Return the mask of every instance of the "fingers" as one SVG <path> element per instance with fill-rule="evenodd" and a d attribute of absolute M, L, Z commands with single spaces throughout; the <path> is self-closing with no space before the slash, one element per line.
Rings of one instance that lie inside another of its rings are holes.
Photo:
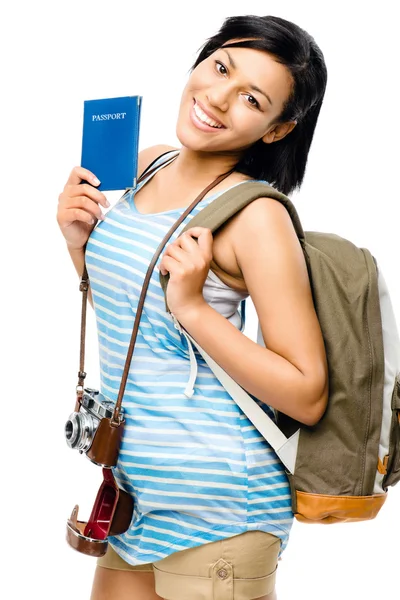
<path fill-rule="evenodd" d="M 174 258 L 180 262 L 183 263 L 187 261 L 189 257 L 187 252 L 183 249 L 173 244 L 170 244 L 166 249 L 163 256 L 170 256 Z"/>
<path fill-rule="evenodd" d="M 70 185 L 66 185 L 63 192 L 59 198 L 61 202 L 68 198 L 81 197 L 86 196 L 90 199 L 100 204 L 106 208 L 109 206 L 106 196 L 101 192 L 92 186 L 85 183 L 86 184 Z"/>
<path fill-rule="evenodd" d="M 182 236 L 187 234 L 194 237 L 198 238 L 201 236 L 209 237 L 211 236 L 212 238 L 212 234 L 211 229 L 204 227 L 193 227 L 186 230 L 186 231 Z"/>
<path fill-rule="evenodd" d="M 194 268 L 193 262 L 188 261 L 189 256 L 187 252 L 177 246 L 173 244 L 168 245 L 163 254 L 159 267 L 161 274 L 165 276 L 168 271 L 172 276 L 172 271 L 175 277 L 183 276 L 185 271 L 185 265 Z"/>
<path fill-rule="evenodd" d="M 162 266 L 165 266 L 165 259 L 171 257 L 180 265 L 183 267 L 186 273 L 193 273 L 197 270 L 201 270 L 205 269 L 208 263 L 207 257 L 202 254 L 199 250 L 198 244 L 191 238 L 180 241 L 182 244 L 188 246 L 185 248 L 174 243 L 169 245 L 164 252 L 162 262 Z M 195 247 L 193 250 L 193 244 Z"/>
<path fill-rule="evenodd" d="M 212 249 L 213 239 L 211 230 L 206 228 L 196 227 L 187 230 L 184 234 L 180 235 L 175 241 L 167 246 L 164 252 L 162 260 L 159 267 L 162 275 L 164 275 L 168 272 L 176 279 L 208 268 L 212 258 Z"/>
<path fill-rule="evenodd" d="M 185 250 L 190 253 L 195 253 L 200 251 L 205 260 L 211 261 L 212 257 L 213 236 L 211 230 L 207 228 L 196 227 L 188 230 L 183 234 L 177 238 L 173 244 L 184 249 Z"/>
<path fill-rule="evenodd" d="M 173 272 L 174 274 L 178 274 L 183 277 L 184 272 L 182 268 L 181 267 L 180 263 L 173 258 L 169 256 L 164 256 L 162 260 L 162 263 L 160 263 L 160 271 L 162 275 L 166 275 L 169 271 L 169 273 Z"/>
<path fill-rule="evenodd" d="M 68 221 L 71 223 L 75 221 L 80 221 L 89 224 L 93 224 L 97 221 L 90 213 L 84 210 L 77 208 L 73 208 L 68 211 Z M 64 226 L 69 224 L 65 221 Z"/>
<path fill-rule="evenodd" d="M 171 245 L 176 245 L 174 246 L 183 248 L 188 251 L 195 251 L 199 249 L 199 246 L 197 240 L 192 237 L 188 232 L 185 232 L 185 233 L 179 236 Z"/>
<path fill-rule="evenodd" d="M 75 214 L 80 214 L 85 211 L 87 212 L 87 216 L 93 218 L 102 219 L 103 217 L 102 212 L 98 203 L 85 196 L 78 196 L 74 197 L 67 197 L 60 200 L 60 210 L 68 210 L 68 221 L 73 221 L 74 219 L 72 217 L 75 211 L 79 211 Z M 83 220 L 86 222 L 93 222 L 90 220 L 78 218 L 77 220 Z"/>
<path fill-rule="evenodd" d="M 95 185 L 95 186 L 100 184 L 100 182 L 96 176 L 89 170 L 79 166 L 75 166 L 72 170 L 67 181 L 67 185 L 75 185 L 80 184 L 82 180 L 88 181 L 91 185 Z"/>
<path fill-rule="evenodd" d="M 64 188 L 65 195 L 72 198 L 76 196 L 86 196 L 95 202 L 102 205 L 106 208 L 110 205 L 106 198 L 104 194 L 92 186 L 87 183 L 82 183 L 79 185 L 69 185 Z"/>

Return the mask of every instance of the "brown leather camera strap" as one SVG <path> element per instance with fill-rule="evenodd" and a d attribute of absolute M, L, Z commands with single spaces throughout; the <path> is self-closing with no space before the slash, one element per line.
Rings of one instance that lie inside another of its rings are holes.
<path fill-rule="evenodd" d="M 89 279 L 86 267 L 84 263 L 84 268 L 80 283 L 79 289 L 82 293 L 81 323 L 80 334 L 80 361 L 78 375 L 78 383 L 76 387 L 76 392 L 77 396 L 76 400 L 75 411 L 79 411 L 81 399 L 83 395 L 84 381 L 86 374 L 84 370 L 85 345 L 86 333 L 87 295 L 88 297 Z M 169 151 L 162 154 L 145 168 L 145 169 L 139 178 L 136 185 L 140 183 L 147 177 L 153 174 L 160 166 L 152 167 L 153 164 L 170 151 Z M 126 195 L 133 188 L 127 188 L 122 197 Z M 83 248 L 86 252 L 86 243 Z M 173 159 L 177 158 L 177 154 Z"/>
<path fill-rule="evenodd" d="M 154 267 L 164 247 L 174 232 L 188 215 L 210 190 L 231 174 L 235 170 L 233 169 L 219 176 L 200 193 L 192 203 L 172 226 L 159 245 L 149 265 L 144 281 L 136 312 L 136 315 L 121 382 L 118 397 L 115 405 L 111 423 L 116 427 L 120 425 L 120 412 L 132 357 L 138 332 L 139 324 L 143 308 L 147 290 Z M 89 279 L 85 263 L 80 285 L 80 290 L 83 294 L 82 299 L 82 310 L 80 344 L 80 369 L 78 374 L 77 397 L 77 402 L 75 410 L 79 410 L 80 401 L 83 393 L 83 384 L 86 374 L 84 370 L 85 337 L 86 333 L 86 316 L 87 298 L 89 283 Z M 160 167 L 158 166 L 148 171 L 145 171 L 138 180 L 138 184 L 145 178 L 149 176 Z"/>
<path fill-rule="evenodd" d="M 86 376 L 84 369 L 85 346 L 86 326 L 87 299 L 89 284 L 89 280 L 86 268 L 84 264 L 84 272 L 81 279 L 79 289 L 82 293 L 81 323 L 80 336 L 80 357 L 78 377 L 78 383 L 76 387 L 77 398 L 76 400 L 75 411 L 78 411 L 83 394 L 84 380 Z"/>

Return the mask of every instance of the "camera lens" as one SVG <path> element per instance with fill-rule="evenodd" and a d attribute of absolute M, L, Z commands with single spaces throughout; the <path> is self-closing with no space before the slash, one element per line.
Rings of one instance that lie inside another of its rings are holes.
<path fill-rule="evenodd" d="M 65 438 L 67 443 L 70 448 L 86 452 L 91 446 L 98 423 L 98 419 L 94 419 L 92 415 L 83 410 L 79 412 L 75 412 L 71 414 L 65 424 L 64 430 L 65 432 Z"/>
<path fill-rule="evenodd" d="M 66 423 L 65 428 L 65 435 L 67 440 L 70 440 L 72 436 L 73 432 L 73 425 L 71 421 L 69 419 Z"/>
<path fill-rule="evenodd" d="M 81 415 L 75 412 L 71 414 L 65 424 L 65 438 L 67 443 L 69 447 L 73 448 L 77 448 L 81 443 L 82 432 L 81 423 Z"/>

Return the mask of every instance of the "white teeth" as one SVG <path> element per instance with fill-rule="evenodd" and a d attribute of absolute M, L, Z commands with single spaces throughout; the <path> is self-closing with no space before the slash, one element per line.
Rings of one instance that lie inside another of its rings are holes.
<path fill-rule="evenodd" d="M 206 115 L 201 109 L 195 101 L 194 107 L 194 111 L 199 120 L 215 128 L 222 128 L 222 125 L 213 120 Z"/>

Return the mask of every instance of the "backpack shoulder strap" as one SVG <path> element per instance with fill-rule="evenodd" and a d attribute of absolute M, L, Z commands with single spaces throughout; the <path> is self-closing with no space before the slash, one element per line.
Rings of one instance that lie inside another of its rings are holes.
<path fill-rule="evenodd" d="M 256 181 L 248 181 L 235 186 L 220 195 L 191 219 L 182 231 L 182 233 L 188 229 L 197 226 L 209 228 L 213 233 L 229 219 L 255 199 L 262 197 L 267 197 L 275 199 L 285 206 L 290 216 L 297 235 L 300 241 L 304 241 L 305 237 L 299 216 L 293 204 L 289 198 L 268 184 Z"/>
<path fill-rule="evenodd" d="M 300 243 L 304 251 L 306 243 L 304 231 L 300 219 L 294 206 L 288 197 L 266 183 L 255 181 L 251 181 L 241 183 L 229 189 L 222 193 L 194 216 L 185 226 L 180 233 L 180 235 L 187 230 L 196 226 L 209 228 L 213 233 L 229 219 L 251 202 L 256 199 L 262 197 L 267 197 L 275 199 L 283 204 L 287 210 Z M 163 275 L 160 271 L 159 276 L 160 283 L 165 295 L 166 310 L 168 311 L 166 296 L 166 292 L 169 279 L 169 273 Z M 306 267 L 309 269 L 308 262 Z"/>

